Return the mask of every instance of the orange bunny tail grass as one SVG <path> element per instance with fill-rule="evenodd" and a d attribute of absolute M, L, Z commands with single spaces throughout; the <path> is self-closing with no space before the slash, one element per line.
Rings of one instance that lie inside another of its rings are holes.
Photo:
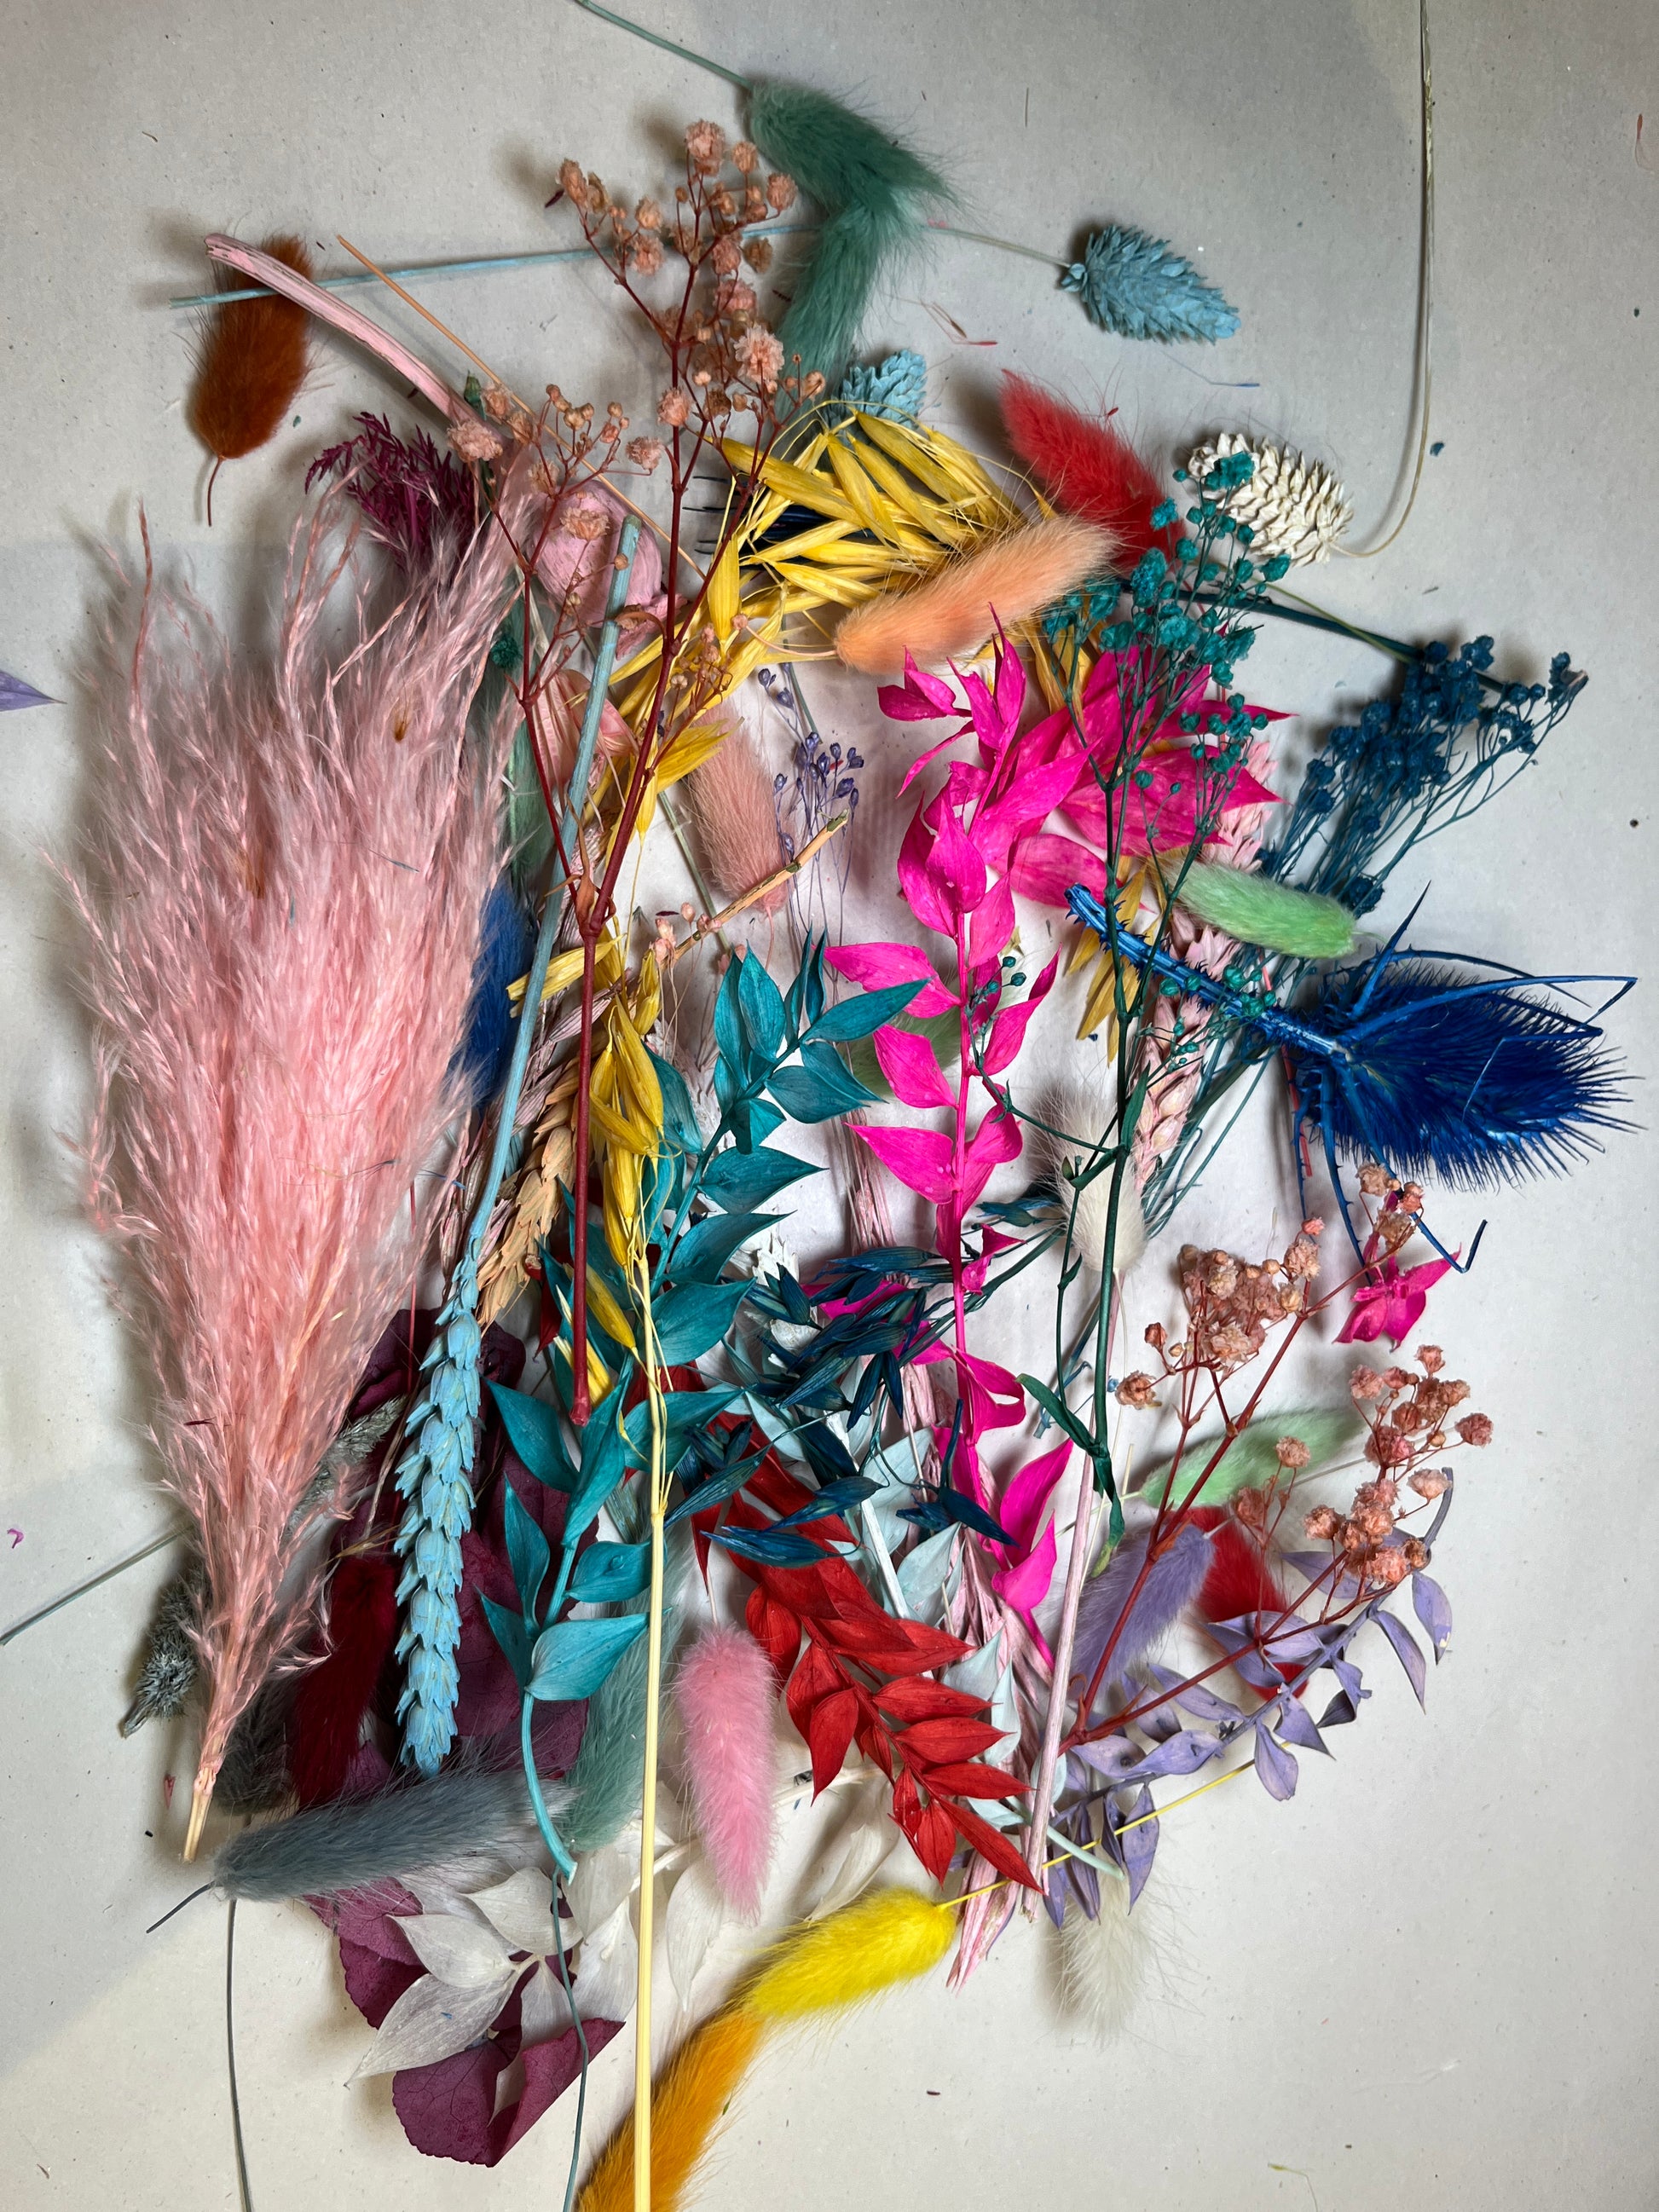
<path fill-rule="evenodd" d="M 679 2212 L 729 2101 L 742 2080 L 767 2030 L 764 2021 L 740 2008 L 718 2013 L 683 2043 L 653 2089 L 651 2102 L 651 2205 L 653 2212 Z M 601 2153 L 578 2199 L 576 2212 L 634 2212 L 634 2124 L 630 2115 Z"/>
<path fill-rule="evenodd" d="M 225 460 L 244 457 L 266 443 L 280 426 L 298 392 L 306 374 L 307 316 L 305 309 L 287 299 L 270 295 L 234 302 L 209 313 L 185 415 L 191 428 L 216 459 L 213 477 Z M 263 251 L 302 277 L 310 278 L 313 266 L 308 250 L 297 237 L 282 236 L 266 240 Z M 208 519 L 210 526 L 212 479 L 209 480 Z"/>
<path fill-rule="evenodd" d="M 726 901 L 734 900 L 782 868 L 787 860 L 777 825 L 774 785 L 743 722 L 727 708 L 706 719 L 725 720 L 728 732 L 722 744 L 689 777 L 687 789 L 698 851 L 711 884 Z M 787 882 L 775 886 L 755 904 L 757 911 L 771 916 L 787 904 L 793 887 Z"/>
<path fill-rule="evenodd" d="M 836 634 L 836 649 L 843 664 L 871 677 L 894 678 L 902 675 L 906 652 L 925 666 L 971 655 L 989 641 L 1000 624 L 1007 629 L 1035 615 L 1091 577 L 1110 572 L 1121 550 L 1116 532 L 1068 516 L 1039 520 L 945 567 L 913 590 L 881 595 L 845 616 Z"/>

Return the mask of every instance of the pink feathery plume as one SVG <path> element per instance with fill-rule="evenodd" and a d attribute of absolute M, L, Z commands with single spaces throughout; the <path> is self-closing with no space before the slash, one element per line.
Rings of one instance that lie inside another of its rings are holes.
<path fill-rule="evenodd" d="M 405 1303 L 441 1177 L 423 1174 L 461 1100 L 453 1068 L 478 946 L 481 901 L 497 866 L 498 787 L 511 720 L 471 737 L 467 714 L 502 606 L 509 563 L 502 533 L 486 528 L 447 582 L 429 579 L 372 619 L 362 582 L 343 641 L 337 602 L 354 550 L 334 494 L 295 533 L 274 669 L 250 675 L 199 609 L 158 595 L 149 564 L 131 663 L 112 645 L 90 828 L 70 878 L 88 933 L 83 981 L 96 1023 L 96 1103 L 88 1147 L 94 1212 L 127 1263 L 122 1294 L 156 1373 L 161 1477 L 196 1522 L 210 1588 L 198 1638 L 210 1689 L 185 1856 L 192 1857 L 232 1727 L 270 1671 L 294 1652 L 317 1591 L 298 1556 L 308 1487 L 390 1310 Z"/>
<path fill-rule="evenodd" d="M 775 1844 L 774 1726 L 775 1679 L 769 1655 L 744 1630 L 714 1626 L 704 1631 L 678 1666 L 674 1694 L 684 1729 L 685 1760 L 696 1820 L 719 1887 L 734 1907 L 751 1919 L 757 1917 Z"/>
<path fill-rule="evenodd" d="M 734 900 L 782 868 L 787 860 L 777 823 L 774 785 L 743 722 L 724 708 L 705 720 L 724 721 L 728 732 L 720 745 L 689 776 L 687 790 L 698 849 L 712 887 L 727 900 Z M 754 905 L 759 913 L 774 915 L 788 902 L 792 887 L 787 882 L 776 885 Z"/>
<path fill-rule="evenodd" d="M 835 651 L 844 664 L 870 677 L 902 677 L 907 652 L 925 666 L 936 666 L 976 653 L 997 630 L 1034 616 L 1088 579 L 1110 572 L 1122 543 L 1112 530 L 1070 517 L 1053 516 L 1036 520 L 946 564 L 912 589 L 882 593 L 844 616 L 835 634 Z"/>

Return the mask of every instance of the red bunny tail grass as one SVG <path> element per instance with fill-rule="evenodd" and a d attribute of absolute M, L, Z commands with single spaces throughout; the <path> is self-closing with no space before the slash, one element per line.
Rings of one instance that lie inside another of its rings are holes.
<path fill-rule="evenodd" d="M 1056 503 L 1073 514 L 1109 528 L 1121 538 L 1124 558 L 1133 564 L 1156 544 L 1168 550 L 1174 542 L 1175 530 L 1153 531 L 1151 514 L 1167 495 L 1152 470 L 1109 420 L 1088 417 L 1034 382 L 1005 371 L 1000 406 L 1009 443 Z"/>
<path fill-rule="evenodd" d="M 396 1571 L 389 1558 L 354 1554 L 341 1559 L 331 1580 L 327 1604 L 328 1650 L 322 1661 L 299 1681 L 288 1725 L 289 1771 L 301 1808 L 325 1802 L 339 1795 L 361 1741 L 362 1726 L 397 1633 Z"/>
<path fill-rule="evenodd" d="M 275 434 L 300 388 L 307 369 L 307 312 L 295 302 L 273 295 L 235 301 L 210 312 L 204 331 L 186 412 L 190 426 L 220 465 L 255 451 Z M 299 275 L 308 279 L 313 272 L 310 254 L 300 239 L 283 235 L 266 240 L 263 251 Z M 211 525 L 210 480 L 208 520 Z"/>

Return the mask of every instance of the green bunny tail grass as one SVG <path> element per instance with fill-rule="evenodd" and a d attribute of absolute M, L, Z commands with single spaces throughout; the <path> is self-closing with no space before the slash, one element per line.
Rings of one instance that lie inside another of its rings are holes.
<path fill-rule="evenodd" d="M 1238 942 L 1309 959 L 1341 957 L 1354 946 L 1354 917 L 1332 897 L 1294 889 L 1263 875 L 1213 863 L 1194 862 L 1180 879 L 1176 902 L 1193 915 Z"/>
<path fill-rule="evenodd" d="M 799 356 L 803 374 L 817 369 L 833 390 L 855 344 L 869 296 L 885 264 L 921 240 L 924 203 L 950 198 L 945 182 L 929 165 L 872 122 L 823 94 L 790 82 L 764 82 L 754 85 L 750 100 L 750 135 L 770 166 L 788 174 L 825 217 L 815 251 L 799 270 L 794 296 L 778 331 L 787 356 Z"/>
<path fill-rule="evenodd" d="M 1292 1437 L 1305 1447 L 1310 1455 L 1304 1474 L 1310 1476 L 1356 1446 L 1364 1429 L 1358 1414 L 1351 1407 L 1292 1408 L 1263 1416 L 1238 1434 L 1195 1503 L 1205 1507 L 1222 1504 L 1239 1489 L 1260 1487 L 1281 1471 L 1276 1448 L 1279 1438 Z M 1186 1448 L 1175 1487 L 1176 1503 L 1186 1496 L 1220 1438 L 1196 1439 Z M 1155 1499 L 1161 1496 L 1170 1469 L 1166 1461 L 1132 1486 Z"/>

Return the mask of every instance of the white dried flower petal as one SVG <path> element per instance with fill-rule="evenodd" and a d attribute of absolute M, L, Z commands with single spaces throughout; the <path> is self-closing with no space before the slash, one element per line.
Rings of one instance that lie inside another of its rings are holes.
<path fill-rule="evenodd" d="M 1322 463 L 1306 459 L 1298 451 L 1236 433 L 1224 433 L 1189 454 L 1184 465 L 1196 487 L 1219 462 L 1242 453 L 1249 453 L 1255 466 L 1249 482 L 1231 493 L 1214 495 L 1217 503 L 1231 519 L 1249 526 L 1254 534 L 1249 555 L 1257 563 L 1282 556 L 1297 567 L 1328 559 L 1352 522 L 1352 508 L 1340 481 Z"/>

